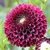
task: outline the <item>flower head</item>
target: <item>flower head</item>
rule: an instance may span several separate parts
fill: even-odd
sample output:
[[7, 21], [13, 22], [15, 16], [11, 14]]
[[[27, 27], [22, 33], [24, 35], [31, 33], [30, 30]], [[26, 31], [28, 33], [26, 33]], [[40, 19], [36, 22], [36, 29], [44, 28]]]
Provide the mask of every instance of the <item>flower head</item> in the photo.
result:
[[41, 37], [43, 37], [46, 32], [47, 24], [46, 17], [43, 12], [42, 12], [40, 8], [37, 8], [39, 7], [34, 5], [28, 4], [19, 4], [19, 5], [15, 7], [6, 15], [6, 19], [4, 25], [4, 31], [6, 35], [6, 36], [10, 42], [12, 42], [14, 45], [26, 47], [27, 46], [34, 45], [36, 41], [36, 38]]

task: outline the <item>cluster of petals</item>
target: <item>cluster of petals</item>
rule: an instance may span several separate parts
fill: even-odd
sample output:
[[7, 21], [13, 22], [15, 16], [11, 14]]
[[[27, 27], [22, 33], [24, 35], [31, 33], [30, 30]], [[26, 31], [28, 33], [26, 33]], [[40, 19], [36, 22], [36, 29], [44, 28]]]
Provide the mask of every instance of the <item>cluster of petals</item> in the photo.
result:
[[[43, 12], [44, 11], [40, 11], [42, 10], [37, 6], [30, 4], [26, 4], [22, 3], [24, 4], [19, 4], [19, 5], [13, 8], [12, 9], [6, 16], [6, 18], [4, 24], [4, 31], [6, 35], [6, 36], [10, 42], [11, 42], [15, 45], [23, 47], [22, 46], [24, 47], [32, 45], [36, 44], [35, 43], [37, 38], [39, 38], [43, 37], [46, 32], [47, 26], [47, 22], [46, 17]], [[25, 21], [21, 23], [20, 21], [23, 17], [25, 20]]]

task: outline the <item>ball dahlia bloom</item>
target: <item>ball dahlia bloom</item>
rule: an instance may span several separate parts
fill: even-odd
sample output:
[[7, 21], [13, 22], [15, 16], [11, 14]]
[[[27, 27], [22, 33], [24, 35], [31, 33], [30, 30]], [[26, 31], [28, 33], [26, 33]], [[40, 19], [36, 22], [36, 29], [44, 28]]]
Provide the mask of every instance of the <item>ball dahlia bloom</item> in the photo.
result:
[[46, 17], [43, 12], [44, 11], [40, 11], [42, 10], [37, 6], [30, 4], [26, 4], [22, 3], [24, 4], [20, 4], [12, 9], [6, 16], [6, 19], [4, 25], [4, 31], [6, 35], [6, 36], [10, 42], [12, 42], [14, 45], [26, 47], [27, 46], [34, 45], [36, 41], [36, 37], [37, 38], [41, 37], [39, 38], [43, 37], [46, 32], [47, 24]]
[[50, 38], [43, 37], [45, 38], [41, 38], [37, 40], [36, 45], [36, 46], [35, 50], [50, 50]]

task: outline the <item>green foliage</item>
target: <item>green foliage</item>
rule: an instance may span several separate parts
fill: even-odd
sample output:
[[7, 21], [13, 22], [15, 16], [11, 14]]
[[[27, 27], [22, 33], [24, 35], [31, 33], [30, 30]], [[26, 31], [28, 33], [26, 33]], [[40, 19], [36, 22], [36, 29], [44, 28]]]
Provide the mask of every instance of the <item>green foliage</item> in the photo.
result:
[[38, 0], [32, 0], [32, 4], [37, 5], [40, 7], [41, 2]]
[[50, 33], [50, 29], [48, 29], [47, 34]]
[[1, 20], [0, 23], [0, 48], [3, 50], [4, 50], [4, 46], [5, 46], [7, 39], [3, 31], [4, 30], [3, 27], [3, 22], [5, 22]]
[[48, 32], [44, 35], [48, 38], [50, 38], [50, 27], [47, 31]]
[[13, 45], [9, 42], [10, 43], [8, 43], [4, 46], [5, 50], [12, 50]]
[[34, 46], [30, 46], [29, 50], [35, 50], [36, 45], [32, 45]]
[[42, 3], [46, 3], [48, 1], [46, 0], [41, 0]]
[[[10, 50], [13, 45], [9, 42], [7, 40], [6, 36], [4, 32], [4, 26], [3, 28], [4, 23], [3, 25], [4, 21], [5, 20], [0, 20], [0, 49], [2, 50], [6, 50], [9, 48]], [[7, 49], [6, 49], [6, 48], [7, 48]]]

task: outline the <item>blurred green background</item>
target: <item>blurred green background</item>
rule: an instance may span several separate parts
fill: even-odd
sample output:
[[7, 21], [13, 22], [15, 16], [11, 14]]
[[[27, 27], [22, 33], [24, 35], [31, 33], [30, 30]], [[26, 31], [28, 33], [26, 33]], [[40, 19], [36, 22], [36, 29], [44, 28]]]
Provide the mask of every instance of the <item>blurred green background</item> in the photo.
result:
[[50, 0], [0, 0], [0, 50], [35, 50], [34, 47], [35, 49], [35, 45], [33, 46], [28, 47], [24, 48], [19, 47], [15, 46], [12, 45], [14, 44], [12, 44], [8, 41], [4, 32], [3, 24], [4, 26], [3, 22], [4, 24], [6, 14], [14, 7], [21, 3], [26, 3], [33, 4], [38, 6], [42, 9], [44, 14], [46, 15], [47, 23], [48, 23], [47, 28], [47, 33], [44, 35], [48, 38], [50, 38]]

